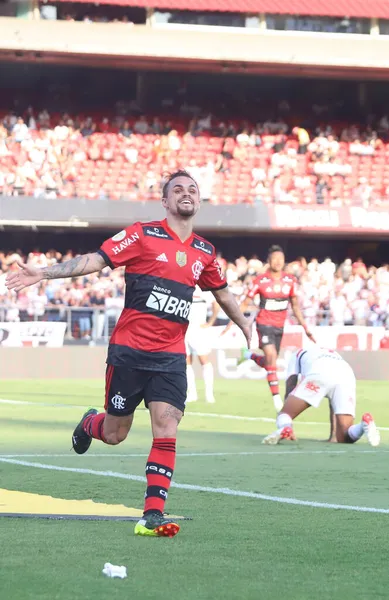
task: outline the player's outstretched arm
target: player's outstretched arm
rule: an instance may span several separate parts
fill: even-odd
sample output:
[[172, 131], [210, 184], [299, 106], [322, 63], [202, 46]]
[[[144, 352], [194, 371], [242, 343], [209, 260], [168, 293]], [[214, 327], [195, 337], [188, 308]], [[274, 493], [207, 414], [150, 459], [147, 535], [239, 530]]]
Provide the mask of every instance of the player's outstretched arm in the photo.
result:
[[314, 342], [316, 341], [314, 338], [313, 334], [309, 331], [304, 319], [296, 296], [291, 297], [291, 305], [293, 313], [296, 318], [296, 319], [300, 325], [304, 328], [306, 334], [309, 339]]
[[54, 279], [80, 276], [100, 271], [107, 265], [105, 260], [98, 252], [78, 256], [66, 262], [43, 268], [38, 268], [32, 265], [22, 263], [18, 263], [20, 270], [16, 272], [9, 272], [6, 278], [6, 286], [11, 290], [19, 291], [26, 287], [37, 283], [44, 279]]
[[227, 287], [213, 291], [213, 295], [218, 303], [227, 315], [242, 331], [247, 341], [248, 348], [250, 348], [252, 329], [251, 325], [244, 315], [234, 296]]

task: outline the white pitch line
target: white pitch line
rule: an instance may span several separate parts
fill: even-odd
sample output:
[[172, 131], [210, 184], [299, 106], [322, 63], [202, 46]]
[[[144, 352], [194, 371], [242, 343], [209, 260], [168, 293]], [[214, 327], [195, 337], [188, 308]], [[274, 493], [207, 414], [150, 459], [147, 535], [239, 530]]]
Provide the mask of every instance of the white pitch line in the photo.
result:
[[[177, 458], [194, 457], [213, 457], [236, 456], [274, 456], [281, 455], [285, 456], [302, 455], [334, 455], [347, 454], [352, 455], [356, 453], [363, 454], [376, 454], [389, 453], [389, 450], [354, 450], [350, 451], [346, 450], [295, 450], [291, 448], [290, 450], [282, 450], [235, 452], [221, 452], [177, 453]], [[56, 454], [46, 453], [8, 454], [0, 454], [0, 458], [72, 458], [79, 459], [77, 454], [71, 452], [67, 453], [60, 453]], [[150, 455], [147, 453], [88, 453], [82, 458], [145, 458]]]
[[[389, 514], [389, 509], [351, 505], [346, 505], [331, 503], [301, 500], [294, 498], [282, 497], [230, 489], [231, 488], [217, 488], [187, 484], [181, 484], [172, 482], [171, 487], [193, 491], [198, 491], [210, 493], [215, 493], [230, 496], [252, 498], [291, 505], [306, 506], [318, 508], [334, 509], [361, 512]], [[99, 471], [87, 469], [62, 467], [40, 463], [35, 463], [4, 458], [0, 458], [0, 462], [13, 464], [35, 468], [83, 474], [89, 474], [104, 477], [110, 477], [142, 482], [146, 482], [146, 478], [142, 476], [127, 474], [111, 471]]]
[[[184, 453], [177, 453], [177, 457], [181, 458], [186, 457], [204, 457], [243, 456], [257, 455], [260, 456], [274, 455], [310, 454], [343, 454], [347, 452], [346, 450], [320, 450], [314, 451], [294, 450], [292, 449], [288, 451], [258, 451], [236, 452], [216, 452]], [[51, 454], [1, 454], [0, 458], [78, 458], [78, 455], [74, 453]], [[115, 458], [148, 457], [149, 454], [134, 453], [130, 454], [120, 453], [87, 453], [83, 458], [101, 458], [99, 457], [109, 458], [113, 457]], [[375, 451], [365, 451], [369, 453]]]
[[[260, 417], [254, 417], [216, 413], [190, 412], [186, 411], [184, 416], [192, 416], [206, 418], [215, 418], [240, 421], [253, 422], [259, 422], [274, 423], [276, 422], [274, 418]], [[88, 408], [85, 406], [69, 404], [56, 404], [25, 401], [2, 399], [0, 399], [0, 403], [9, 404], [16, 404], [29, 405], [59, 408], [74, 408], [84, 409]], [[318, 426], [329, 425], [325, 422], [318, 422], [296, 421], [297, 425], [309, 425]], [[389, 427], [378, 427], [379, 430], [384, 431], [389, 431]]]

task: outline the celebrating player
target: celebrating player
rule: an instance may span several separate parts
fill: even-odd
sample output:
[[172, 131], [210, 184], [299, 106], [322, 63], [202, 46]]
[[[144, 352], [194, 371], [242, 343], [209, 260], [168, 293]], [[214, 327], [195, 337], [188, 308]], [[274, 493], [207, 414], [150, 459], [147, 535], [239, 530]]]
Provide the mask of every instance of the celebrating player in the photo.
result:
[[202, 290], [211, 290], [218, 302], [233, 321], [241, 328], [249, 345], [251, 330], [234, 297], [228, 289], [213, 247], [210, 243], [192, 232], [193, 218], [200, 206], [199, 189], [194, 179], [185, 171], [178, 171], [170, 176], [163, 187], [162, 204], [166, 211], [166, 220], [147, 223], [135, 223], [104, 242], [97, 252], [83, 255], [66, 262], [41, 269], [21, 263], [21, 271], [8, 274], [7, 287], [17, 291], [45, 279], [81, 276], [101, 270], [108, 265], [112, 268], [124, 266], [126, 283], [125, 306], [111, 337], [108, 351], [106, 379], [105, 412], [99, 413], [93, 409], [86, 412], [74, 431], [72, 441], [75, 452], [81, 455], [87, 451], [93, 438], [112, 445], [120, 444], [126, 437], [133, 423], [134, 411], [143, 399], [150, 412], [153, 441], [146, 467], [147, 488], [145, 498], [144, 515], [135, 527], [135, 534], [154, 536], [174, 536], [180, 529], [173, 519], [165, 518], [163, 511], [175, 465], [177, 427], [183, 415], [187, 390], [185, 348], [184, 340], [193, 293], [197, 283]]
[[197, 401], [198, 397], [197, 393], [195, 375], [192, 364], [192, 356], [196, 354], [202, 367], [203, 376], [205, 387], [205, 397], [207, 403], [215, 403], [213, 384], [214, 384], [214, 375], [213, 366], [209, 357], [211, 350], [208, 337], [208, 333], [207, 314], [208, 306], [212, 304], [213, 312], [209, 325], [216, 319], [217, 314], [219, 307], [213, 296], [210, 292], [202, 292], [200, 288], [196, 286], [189, 315], [189, 324], [185, 339], [187, 358], [187, 379], [188, 383], [187, 402], [192, 402]]
[[272, 395], [275, 408], [279, 413], [283, 405], [279, 390], [279, 385], [276, 366], [283, 334], [284, 323], [286, 319], [288, 306], [290, 302], [294, 314], [298, 322], [304, 329], [307, 336], [313, 341], [313, 336], [308, 330], [301, 312], [296, 294], [296, 278], [284, 271], [285, 263], [285, 256], [281, 246], [273, 245], [268, 251], [268, 270], [256, 278], [246, 297], [241, 304], [241, 311], [246, 312], [251, 301], [258, 295], [260, 299], [259, 304], [259, 310], [256, 317], [256, 323], [259, 342], [259, 346], [263, 351], [264, 355], [260, 355], [249, 350], [243, 350], [239, 363], [250, 358], [267, 371], [267, 379]]
[[330, 402], [331, 414], [331, 422], [334, 413], [336, 424], [336, 438], [339, 443], [353, 443], [357, 441], [365, 434], [369, 443], [373, 446], [378, 446], [380, 441], [380, 434], [370, 413], [363, 414], [361, 422], [354, 425], [356, 402], [356, 381], [354, 373], [350, 365], [336, 352], [320, 348], [313, 345], [308, 349], [301, 349], [293, 353], [288, 365], [286, 386], [285, 403], [276, 420], [277, 430], [262, 441], [266, 444], [276, 444], [282, 439], [296, 440], [292, 426], [292, 421], [305, 410], [311, 406], [318, 407], [323, 397], [327, 396]]

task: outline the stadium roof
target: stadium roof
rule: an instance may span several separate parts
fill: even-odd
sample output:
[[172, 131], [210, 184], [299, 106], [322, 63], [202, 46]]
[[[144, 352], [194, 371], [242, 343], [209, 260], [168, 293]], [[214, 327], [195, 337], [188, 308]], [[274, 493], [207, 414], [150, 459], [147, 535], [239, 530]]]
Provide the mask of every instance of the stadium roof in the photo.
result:
[[[106, 4], [126, 6], [157, 8], [161, 10], [215, 11], [241, 13], [261, 13], [294, 14], [341, 17], [364, 17], [389, 18], [389, 0], [383, 0], [328, 0], [289, 0], [100, 0], [100, 4]], [[80, 2], [90, 2], [90, 0], [72, 0]]]

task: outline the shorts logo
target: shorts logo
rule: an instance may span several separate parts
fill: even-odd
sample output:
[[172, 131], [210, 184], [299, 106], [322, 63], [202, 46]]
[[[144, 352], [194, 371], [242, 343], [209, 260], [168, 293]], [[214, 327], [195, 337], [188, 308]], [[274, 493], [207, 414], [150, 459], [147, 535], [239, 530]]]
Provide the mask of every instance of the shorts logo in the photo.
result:
[[123, 410], [125, 407], [125, 398], [124, 398], [118, 394], [116, 394], [116, 395], [112, 397], [111, 402], [115, 409], [118, 410]]
[[204, 266], [200, 260], [198, 260], [194, 262], [192, 266], [192, 271], [194, 278], [196, 281], [199, 280], [199, 279], [204, 268]]
[[[189, 314], [191, 303], [183, 299], [180, 299], [167, 293], [156, 291], [154, 285], [154, 288], [146, 302], [147, 307], [158, 312], [162, 312], [179, 316], [182, 318], [187, 319]], [[169, 293], [169, 290], [165, 291]]]
[[177, 251], [176, 256], [176, 260], [177, 264], [181, 267], [184, 267], [187, 263], [187, 256], [185, 252]]
[[313, 393], [317, 393], [320, 389], [320, 386], [316, 385], [313, 381], [308, 381], [305, 386], [305, 390], [306, 389], [313, 392]]
[[269, 338], [266, 334], [265, 336], [262, 336], [261, 340], [263, 344], [268, 344], [269, 342]]

